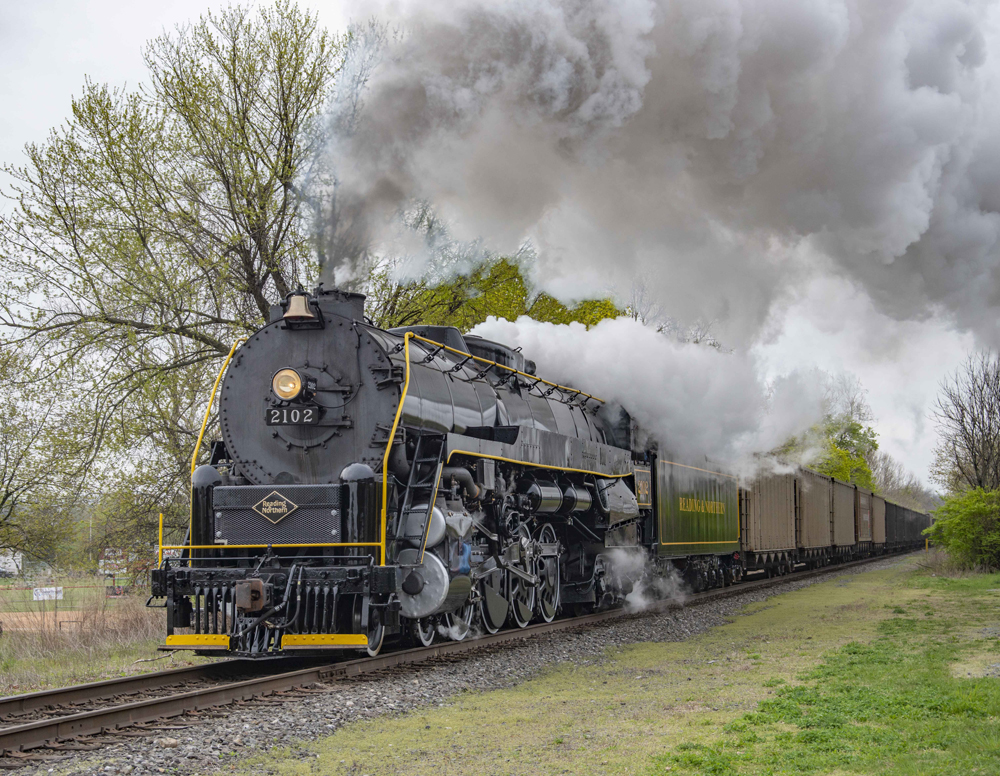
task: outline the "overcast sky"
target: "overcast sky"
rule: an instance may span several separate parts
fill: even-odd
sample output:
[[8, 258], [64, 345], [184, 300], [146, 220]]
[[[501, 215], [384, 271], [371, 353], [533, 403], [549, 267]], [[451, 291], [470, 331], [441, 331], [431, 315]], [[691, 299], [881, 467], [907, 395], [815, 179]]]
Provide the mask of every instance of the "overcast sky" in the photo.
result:
[[[973, 344], [970, 336], [955, 331], [945, 320], [932, 317], [919, 322], [898, 323], [876, 312], [870, 302], [846, 280], [816, 279], [798, 291], [798, 296], [773, 316], [767, 340], [754, 347], [769, 371], [776, 374], [812, 364], [830, 372], [847, 371], [857, 374], [868, 390], [883, 448], [892, 454], [926, 482], [935, 439], [930, 410], [941, 378], [956, 368]], [[2, 161], [20, 163], [24, 143], [43, 141], [52, 127], [61, 123], [69, 113], [71, 96], [79, 93], [85, 77], [116, 86], [133, 86], [145, 77], [141, 53], [145, 41], [220, 4], [185, 0], [162, 0], [153, 4], [107, 0], [77, 1], [37, 0], [31, 3], [0, 2], [0, 151]], [[344, 3], [303, 3], [318, 9], [329, 28], [342, 29], [348, 17]]]
[[[85, 78], [118, 86], [134, 86], [146, 77], [141, 52], [146, 41], [179, 24], [195, 20], [208, 9], [217, 10], [229, 3], [194, 0], [160, 0], [150, 3], [125, 2], [121, 0], [36, 0], [30, 3], [0, 2], [0, 98], [4, 107], [0, 115], [0, 158], [6, 161], [21, 161], [24, 143], [44, 140], [50, 128], [59, 125], [69, 113], [71, 97], [79, 95]], [[334, 2], [301, 2], [302, 6], [318, 10], [325, 24], [332, 29], [342, 28], [346, 17], [342, 4]]]

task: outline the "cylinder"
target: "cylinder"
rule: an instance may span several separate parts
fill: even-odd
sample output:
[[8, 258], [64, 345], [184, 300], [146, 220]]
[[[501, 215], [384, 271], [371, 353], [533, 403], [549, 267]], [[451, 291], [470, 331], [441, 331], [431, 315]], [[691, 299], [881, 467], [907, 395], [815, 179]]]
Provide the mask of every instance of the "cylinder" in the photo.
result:
[[562, 510], [564, 513], [585, 512], [589, 510], [592, 504], [592, 494], [585, 488], [576, 486], [571, 484], [564, 488]]
[[545, 514], [556, 513], [563, 507], [563, 492], [555, 483], [531, 480], [521, 482], [519, 489], [527, 498], [529, 503], [529, 511], [534, 514]]
[[398, 561], [401, 566], [410, 568], [404, 579], [402, 592], [399, 597], [402, 615], [415, 619], [439, 612], [447, 604], [450, 594], [451, 580], [444, 564], [433, 552], [425, 552], [422, 557], [419, 548], [406, 548], [399, 553]]

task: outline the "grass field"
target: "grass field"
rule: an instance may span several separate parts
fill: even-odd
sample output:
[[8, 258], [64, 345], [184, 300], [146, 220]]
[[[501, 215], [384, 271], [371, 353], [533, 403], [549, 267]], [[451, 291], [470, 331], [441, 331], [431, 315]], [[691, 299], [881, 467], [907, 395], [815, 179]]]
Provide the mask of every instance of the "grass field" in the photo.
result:
[[80, 579], [76, 578], [39, 583], [34, 587], [63, 587], [63, 600], [33, 601], [32, 586], [19, 582], [0, 585], [0, 620], [7, 613], [37, 613], [88, 608], [107, 598], [106, 589], [103, 580], [88, 578]]
[[1000, 679], [1000, 575], [942, 579], [907, 559], [890, 569], [846, 576], [775, 597], [748, 608], [746, 616], [684, 642], [640, 644], [609, 654], [603, 665], [584, 669], [565, 664], [511, 690], [461, 695], [444, 707], [349, 726], [329, 737], [306, 745], [318, 757], [303, 759], [297, 752], [272, 753], [240, 765], [245, 773], [302, 774], [640, 774], [644, 776], [774, 774], [1000, 774]]
[[5, 628], [0, 638], [0, 695], [8, 695], [156, 670], [205, 661], [188, 653], [165, 654], [157, 650], [165, 635], [165, 616], [162, 609], [145, 609], [145, 595], [130, 595], [119, 598], [106, 598], [103, 587], [77, 589], [74, 595], [58, 602], [60, 606], [57, 614], [52, 602], [30, 602], [31, 591], [0, 589], [0, 620]]

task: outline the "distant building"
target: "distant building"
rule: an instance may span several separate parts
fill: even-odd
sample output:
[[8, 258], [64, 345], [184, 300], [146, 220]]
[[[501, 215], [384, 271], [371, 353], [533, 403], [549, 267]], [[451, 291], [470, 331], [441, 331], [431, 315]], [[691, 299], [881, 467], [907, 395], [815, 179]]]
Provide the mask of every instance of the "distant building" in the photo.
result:
[[108, 577], [124, 578], [134, 581], [145, 578], [151, 568], [155, 565], [156, 559], [155, 548], [148, 554], [115, 548], [106, 548], [98, 553], [98, 572]]
[[23, 568], [23, 553], [17, 551], [6, 549], [0, 549], [0, 577], [10, 577], [20, 575]]
[[130, 554], [120, 549], [103, 549], [98, 556], [98, 570], [100, 574], [122, 575], [128, 573], [131, 559]]

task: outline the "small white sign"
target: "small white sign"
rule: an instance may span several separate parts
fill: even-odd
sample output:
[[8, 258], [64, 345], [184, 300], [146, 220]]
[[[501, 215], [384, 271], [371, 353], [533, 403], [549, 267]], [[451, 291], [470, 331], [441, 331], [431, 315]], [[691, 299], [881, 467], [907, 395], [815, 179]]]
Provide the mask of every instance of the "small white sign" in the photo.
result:
[[33, 601], [59, 600], [63, 600], [63, 587], [44, 587], [42, 588], [33, 588]]

